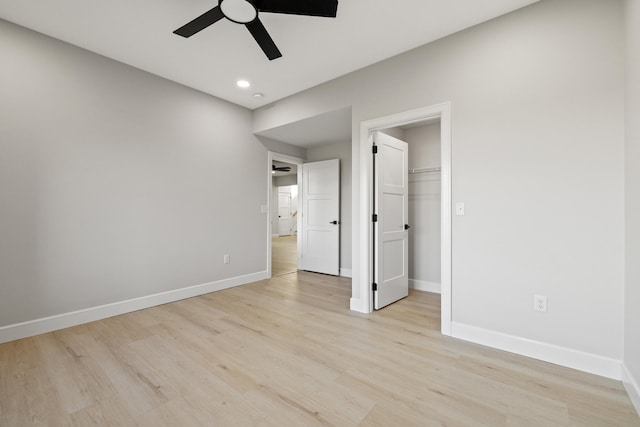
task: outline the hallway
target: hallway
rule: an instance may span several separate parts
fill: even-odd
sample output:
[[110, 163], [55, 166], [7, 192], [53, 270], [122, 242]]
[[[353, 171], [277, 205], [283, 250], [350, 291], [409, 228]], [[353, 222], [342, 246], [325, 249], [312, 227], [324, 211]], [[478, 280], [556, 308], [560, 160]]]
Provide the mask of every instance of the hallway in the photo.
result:
[[295, 235], [288, 236], [274, 237], [272, 239], [272, 277], [274, 277], [290, 273], [297, 271], [297, 236]]

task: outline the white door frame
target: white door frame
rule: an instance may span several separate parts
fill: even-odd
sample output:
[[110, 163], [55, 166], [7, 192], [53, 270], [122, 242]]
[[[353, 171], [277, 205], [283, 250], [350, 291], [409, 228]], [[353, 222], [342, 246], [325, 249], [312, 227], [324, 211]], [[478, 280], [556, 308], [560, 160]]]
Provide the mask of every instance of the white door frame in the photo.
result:
[[[268, 152], [267, 191], [268, 198], [267, 199], [267, 277], [272, 278], [272, 239], [271, 210], [272, 192], [273, 182], [272, 165], [274, 160], [297, 165], [297, 182], [299, 186], [302, 181], [302, 165], [304, 161], [303, 159], [270, 151]], [[297, 265], [300, 265], [301, 245], [300, 239], [297, 239]], [[300, 213], [296, 216], [297, 226], [297, 230], [300, 230], [300, 221], [301, 215]]]
[[[359, 251], [359, 280], [352, 280], [352, 294], [361, 298], [352, 298], [350, 304], [352, 310], [365, 313], [373, 312], [372, 284], [372, 254], [371, 215], [373, 211], [371, 194], [372, 188], [372, 135], [374, 131], [440, 118], [441, 126], [441, 332], [445, 335], [451, 335], [452, 275], [451, 242], [452, 238], [451, 183], [451, 102], [425, 107], [362, 122], [360, 126], [360, 188], [359, 213], [360, 238], [358, 242], [354, 242], [354, 248], [357, 244]], [[354, 261], [358, 260], [354, 250]]]

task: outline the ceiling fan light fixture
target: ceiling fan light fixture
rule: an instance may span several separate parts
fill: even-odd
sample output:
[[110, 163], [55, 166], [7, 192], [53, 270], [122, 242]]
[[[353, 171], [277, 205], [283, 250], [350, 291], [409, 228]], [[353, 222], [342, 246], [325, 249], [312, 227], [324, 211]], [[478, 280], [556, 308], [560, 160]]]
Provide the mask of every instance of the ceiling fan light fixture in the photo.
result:
[[243, 0], [220, 0], [219, 5], [222, 12], [225, 17], [233, 22], [244, 24], [250, 23], [256, 19], [258, 15], [258, 11], [251, 1]]
[[194, 35], [224, 18], [228, 20], [245, 26], [269, 60], [280, 58], [282, 54], [259, 18], [257, 13], [262, 12], [311, 16], [328, 17], [335, 18], [337, 14], [338, 0], [218, 0], [218, 5], [174, 31], [177, 35], [188, 38]]

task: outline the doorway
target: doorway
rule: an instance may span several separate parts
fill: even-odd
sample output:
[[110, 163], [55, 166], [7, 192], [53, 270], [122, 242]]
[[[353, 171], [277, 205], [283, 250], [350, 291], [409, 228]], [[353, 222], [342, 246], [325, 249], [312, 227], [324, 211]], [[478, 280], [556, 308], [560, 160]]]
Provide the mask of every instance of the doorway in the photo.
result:
[[298, 268], [298, 172], [299, 164], [293, 163], [291, 159], [284, 159], [277, 156], [269, 161], [271, 165], [270, 178], [270, 225], [271, 243], [269, 252], [270, 264], [270, 275], [273, 277], [296, 272]]
[[360, 176], [363, 177], [360, 182], [359, 212], [357, 220], [360, 224], [360, 237], [358, 242], [353, 242], [359, 249], [354, 251], [353, 258], [358, 266], [358, 277], [352, 284], [351, 310], [367, 313], [373, 312], [372, 266], [374, 262], [372, 253], [373, 241], [371, 222], [373, 213], [372, 196], [373, 179], [372, 162], [373, 132], [435, 120], [440, 120], [440, 149], [441, 221], [440, 255], [441, 303], [441, 332], [445, 335], [451, 335], [451, 303], [452, 299], [451, 286], [451, 168], [450, 103], [444, 103], [362, 122], [360, 128]]
[[[297, 257], [297, 244], [298, 236], [297, 229], [298, 201], [298, 184], [290, 184], [292, 175], [285, 175], [275, 176], [275, 173], [272, 178], [274, 182], [273, 191], [277, 195], [274, 199], [274, 204], [273, 209], [275, 213], [273, 222], [272, 239], [272, 277], [291, 273], [298, 270]], [[295, 169], [295, 164], [290, 167]], [[282, 183], [283, 180], [287, 182]]]
[[408, 231], [408, 267], [409, 287], [414, 289], [441, 294], [441, 188], [441, 125], [439, 117], [391, 129], [385, 129], [383, 132], [408, 143], [409, 158], [408, 165], [408, 223], [410, 227]]
[[[302, 159], [268, 151], [269, 172], [268, 179], [268, 206], [262, 212], [269, 213], [267, 221], [268, 237], [267, 265], [268, 277], [274, 276], [274, 262], [279, 254], [274, 254], [282, 245], [274, 248], [274, 238], [277, 243], [284, 242], [283, 236], [295, 236], [296, 258], [296, 267], [290, 271], [303, 270], [333, 275], [340, 275], [340, 159], [334, 159], [305, 163]], [[282, 213], [287, 211], [286, 207], [282, 211], [279, 205], [280, 200], [284, 204], [293, 203], [292, 197], [283, 195], [282, 186], [289, 187], [289, 192], [298, 192], [294, 210], [289, 207], [291, 214], [290, 221], [282, 221]], [[279, 230], [282, 222], [285, 228], [290, 227], [290, 231], [283, 233]], [[277, 176], [286, 171], [290, 176]], [[292, 263], [293, 259], [289, 255], [287, 263]], [[285, 179], [284, 185], [279, 181]]]

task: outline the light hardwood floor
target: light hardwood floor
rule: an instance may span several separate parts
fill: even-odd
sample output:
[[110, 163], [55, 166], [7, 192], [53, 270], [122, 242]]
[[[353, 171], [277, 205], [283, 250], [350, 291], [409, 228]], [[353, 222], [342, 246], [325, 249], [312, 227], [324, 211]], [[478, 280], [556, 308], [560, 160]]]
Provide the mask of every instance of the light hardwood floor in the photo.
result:
[[409, 297], [369, 316], [349, 312], [350, 280], [300, 272], [10, 343], [0, 346], [0, 426], [70, 425], [159, 426], [299, 426], [327, 425], [358, 426], [640, 426], [640, 420], [619, 382], [441, 336], [439, 330], [439, 295], [412, 291]]
[[294, 235], [290, 236], [272, 237], [272, 276], [273, 277], [294, 272], [297, 270], [297, 236]]

